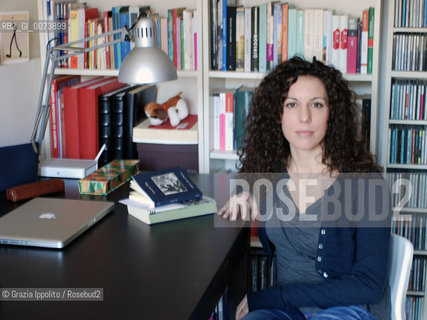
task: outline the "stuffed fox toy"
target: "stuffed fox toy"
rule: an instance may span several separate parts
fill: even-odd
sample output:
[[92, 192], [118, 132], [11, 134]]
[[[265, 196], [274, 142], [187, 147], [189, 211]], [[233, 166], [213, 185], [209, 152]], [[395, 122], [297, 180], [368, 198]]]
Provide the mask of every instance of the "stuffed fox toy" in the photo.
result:
[[180, 97], [183, 92], [179, 92], [176, 96], [172, 97], [162, 104], [159, 104], [155, 102], [150, 102], [145, 105], [144, 110], [147, 116], [150, 120], [150, 125], [159, 125], [165, 122], [169, 118], [172, 126], [177, 126], [181, 120], [187, 117], [189, 113], [188, 106], [184, 99]]

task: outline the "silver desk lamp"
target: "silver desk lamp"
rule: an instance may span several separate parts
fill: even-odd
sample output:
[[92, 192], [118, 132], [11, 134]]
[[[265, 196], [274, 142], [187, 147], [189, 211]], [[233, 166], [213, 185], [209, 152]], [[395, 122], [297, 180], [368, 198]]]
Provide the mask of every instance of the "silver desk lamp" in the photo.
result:
[[[157, 44], [157, 27], [155, 21], [148, 17], [140, 17], [138, 21], [130, 28], [126, 27], [109, 32], [82, 39], [65, 44], [55, 46], [47, 49], [45, 62], [42, 77], [41, 87], [37, 106], [36, 117], [31, 138], [31, 142], [35, 152], [39, 154], [43, 138], [45, 134], [50, 112], [50, 107], [49, 98], [55, 70], [59, 61], [67, 59], [72, 56], [91, 51], [125, 41], [135, 41], [135, 46], [122, 62], [119, 72], [119, 82], [130, 84], [142, 84], [155, 83], [177, 79], [177, 74], [174, 65], [167, 54], [160, 49]], [[87, 48], [82, 48], [77, 46], [89, 41], [100, 39], [116, 34], [120, 34], [120, 38]], [[48, 75], [49, 64], [50, 70]]]

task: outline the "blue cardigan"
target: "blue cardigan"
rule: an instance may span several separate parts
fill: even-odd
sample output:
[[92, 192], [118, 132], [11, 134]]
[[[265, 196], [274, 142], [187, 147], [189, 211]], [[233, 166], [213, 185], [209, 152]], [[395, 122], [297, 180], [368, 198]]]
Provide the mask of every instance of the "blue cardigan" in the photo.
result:
[[[281, 309], [305, 307], [315, 307], [326, 308], [335, 306], [354, 305], [368, 305], [380, 302], [386, 285], [389, 253], [391, 212], [391, 207], [386, 207], [386, 222], [380, 225], [358, 227], [350, 224], [347, 228], [323, 222], [320, 229], [317, 253], [316, 270], [325, 280], [316, 284], [286, 284], [269, 288], [261, 291], [248, 293], [248, 303], [250, 312], [257, 309]], [[259, 236], [265, 250], [271, 257], [274, 249], [267, 237], [265, 227], [260, 227]], [[357, 202], [358, 195], [357, 191], [352, 193], [352, 199], [353, 203]], [[372, 190], [365, 188], [365, 196], [369, 194]], [[341, 203], [345, 208], [343, 197], [338, 197]], [[375, 199], [376, 207], [383, 199]], [[356, 211], [367, 209], [359, 206]]]

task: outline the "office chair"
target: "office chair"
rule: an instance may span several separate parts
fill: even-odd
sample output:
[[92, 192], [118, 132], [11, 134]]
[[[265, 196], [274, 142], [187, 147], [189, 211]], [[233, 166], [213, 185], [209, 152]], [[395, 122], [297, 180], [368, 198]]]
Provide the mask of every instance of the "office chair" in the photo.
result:
[[412, 264], [414, 248], [412, 243], [404, 237], [394, 234], [392, 234], [391, 239], [389, 275], [389, 282], [391, 294], [391, 320], [406, 320], [406, 314], [405, 310], [406, 300], [406, 295], [408, 287], [410, 273]]

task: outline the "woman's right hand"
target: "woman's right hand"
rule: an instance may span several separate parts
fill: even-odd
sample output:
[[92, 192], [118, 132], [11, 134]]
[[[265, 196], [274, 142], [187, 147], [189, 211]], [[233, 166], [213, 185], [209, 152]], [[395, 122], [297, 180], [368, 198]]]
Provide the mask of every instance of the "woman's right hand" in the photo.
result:
[[240, 212], [242, 220], [247, 220], [250, 218], [253, 220], [257, 219], [260, 215], [259, 207], [257, 202], [252, 196], [249, 192], [243, 192], [232, 196], [222, 208], [218, 211], [218, 215], [222, 216], [222, 218], [227, 219], [233, 221], [237, 220], [239, 212]]

